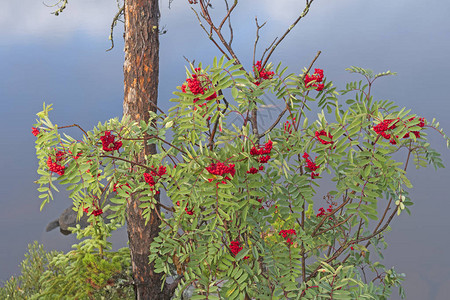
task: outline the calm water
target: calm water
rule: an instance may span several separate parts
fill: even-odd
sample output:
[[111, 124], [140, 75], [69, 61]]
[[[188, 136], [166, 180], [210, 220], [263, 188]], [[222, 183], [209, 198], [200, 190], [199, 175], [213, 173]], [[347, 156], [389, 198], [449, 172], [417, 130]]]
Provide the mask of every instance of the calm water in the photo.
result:
[[[117, 49], [107, 53], [110, 16], [114, 9], [109, 6], [105, 13], [100, 9], [109, 1], [87, 1], [70, 4], [72, 9], [57, 18], [48, 15], [48, 9], [30, 2], [31, 10], [20, 11], [15, 18], [0, 18], [0, 64], [2, 71], [0, 78], [0, 158], [0, 236], [3, 241], [0, 246], [0, 281], [17, 272], [28, 243], [38, 239], [49, 249], [69, 250], [75, 239], [71, 236], [62, 236], [57, 230], [47, 233], [45, 227], [49, 221], [55, 219], [70, 203], [65, 194], [57, 195], [55, 201], [39, 212], [39, 199], [35, 184], [37, 163], [34, 152], [34, 138], [29, 130], [43, 102], [54, 103], [53, 121], [62, 124], [77, 123], [89, 129], [99, 121], [121, 115], [123, 91], [122, 67], [123, 57], [120, 29], [116, 35]], [[381, 79], [375, 87], [375, 96], [382, 99], [391, 99], [428, 119], [435, 117], [441, 121], [441, 126], [450, 133], [450, 100], [446, 89], [450, 71], [449, 46], [450, 22], [444, 12], [450, 10], [449, 2], [430, 1], [425, 11], [421, 1], [394, 1], [382, 0], [375, 3], [342, 0], [337, 4], [333, 1], [319, 1], [306, 20], [285, 42], [272, 59], [276, 62], [280, 60], [294, 72], [307, 65], [319, 49], [323, 52], [315, 67], [324, 68], [327, 77], [340, 87], [347, 81], [360, 79], [343, 71], [347, 66], [354, 65], [372, 68], [380, 72], [388, 69], [398, 72], [398, 76]], [[416, 171], [410, 167], [409, 175], [414, 185], [412, 215], [403, 214], [392, 222], [393, 230], [387, 236], [389, 247], [385, 254], [385, 264], [407, 274], [406, 288], [408, 299], [447, 299], [450, 294], [450, 259], [447, 254], [450, 246], [450, 222], [447, 215], [449, 196], [450, 170], [446, 169], [436, 172], [431, 169]], [[168, 110], [172, 90], [184, 80], [184, 56], [192, 60], [207, 62], [213, 55], [219, 55], [209, 44], [184, 3], [173, 3], [169, 13], [165, 2], [161, 23], [169, 32], [161, 38], [160, 105]], [[292, 14], [294, 1], [286, 1], [272, 9], [273, 1], [247, 1], [238, 13], [248, 21], [233, 20], [236, 27], [234, 47], [248, 67], [250, 63], [254, 37], [254, 21], [244, 13], [253, 5], [261, 22], [269, 20], [262, 34], [260, 50], [275, 36], [279, 36]], [[431, 134], [431, 139], [446, 164], [450, 163], [450, 152], [437, 134]], [[124, 228], [113, 237], [120, 246], [125, 244], [126, 234]], [[88, 13], [86, 8], [94, 8], [95, 15]], [[35, 19], [34, 27], [25, 21]], [[7, 4], [6, 9], [13, 9], [15, 4]]]

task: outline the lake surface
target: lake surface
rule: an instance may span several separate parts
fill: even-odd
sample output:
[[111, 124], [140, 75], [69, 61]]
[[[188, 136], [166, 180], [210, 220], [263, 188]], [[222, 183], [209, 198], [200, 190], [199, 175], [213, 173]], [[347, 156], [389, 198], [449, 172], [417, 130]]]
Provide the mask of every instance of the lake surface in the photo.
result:
[[[76, 240], [73, 236], [63, 236], [57, 230], [45, 232], [46, 224], [57, 217], [71, 203], [64, 192], [56, 196], [55, 200], [39, 212], [40, 203], [35, 183], [37, 163], [34, 151], [34, 138], [30, 129], [43, 102], [54, 104], [53, 121], [59, 124], [79, 124], [88, 130], [97, 123], [122, 114], [123, 82], [122, 71], [123, 55], [120, 28], [116, 36], [116, 48], [107, 54], [110, 19], [114, 6], [102, 14], [101, 9], [108, 0], [70, 3], [72, 9], [57, 18], [50, 16], [47, 8], [34, 5], [34, 9], [10, 12], [15, 18], [0, 18], [0, 64], [2, 71], [0, 78], [0, 164], [0, 239], [0, 281], [6, 280], [17, 271], [28, 244], [38, 239], [48, 249], [68, 250]], [[446, 12], [450, 11], [450, 2], [431, 1], [424, 11], [422, 1], [394, 1], [382, 0], [372, 3], [349, 0], [341, 0], [338, 5], [333, 1], [319, 1], [317, 6], [277, 51], [273, 57], [275, 64], [280, 60], [294, 72], [308, 65], [318, 50], [323, 52], [315, 66], [325, 70], [325, 76], [341, 88], [349, 81], [361, 79], [343, 70], [352, 65], [371, 68], [378, 72], [389, 70], [398, 72], [398, 76], [380, 79], [373, 91], [377, 99], [391, 99], [429, 120], [436, 117], [446, 131], [450, 133], [450, 100], [446, 90], [450, 72], [449, 45], [450, 23]], [[407, 172], [414, 186], [411, 194], [415, 204], [412, 208], [412, 215], [403, 214], [392, 222], [393, 231], [387, 234], [388, 248], [385, 253], [384, 264], [408, 275], [404, 285], [409, 299], [447, 299], [450, 294], [450, 259], [447, 254], [450, 247], [450, 220], [447, 215], [449, 199], [450, 168], [436, 171], [430, 168], [416, 171], [411, 164]], [[172, 91], [185, 80], [183, 56], [207, 63], [216, 55], [221, 56], [208, 42], [186, 5], [173, 2], [171, 12], [164, 6], [161, 22], [169, 32], [161, 37], [160, 105], [167, 112]], [[245, 14], [246, 9], [254, 6], [259, 20], [270, 20], [264, 29], [259, 52], [263, 50], [273, 37], [280, 35], [292, 19], [294, 1], [286, 1], [283, 7], [272, 7], [274, 1], [247, 2], [243, 6], [234, 20], [236, 28], [234, 45], [247, 67], [251, 64], [254, 38], [254, 19]], [[450, 152], [438, 134], [430, 132], [430, 140], [441, 153], [445, 164], [450, 165]], [[126, 245], [126, 230], [122, 229], [112, 238], [121, 246]], [[37, 16], [34, 26], [26, 26], [26, 21]], [[90, 5], [95, 6], [96, 18], [88, 12]], [[90, 20], [89, 26], [81, 26], [83, 19]]]

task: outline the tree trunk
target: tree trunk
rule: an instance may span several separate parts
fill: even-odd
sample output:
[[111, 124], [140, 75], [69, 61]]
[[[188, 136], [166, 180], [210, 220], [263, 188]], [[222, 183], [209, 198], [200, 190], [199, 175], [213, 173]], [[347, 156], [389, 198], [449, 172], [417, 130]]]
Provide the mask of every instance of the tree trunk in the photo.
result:
[[[149, 122], [149, 111], [156, 111], [158, 92], [159, 62], [159, 19], [160, 15], [158, 3], [159, 0], [126, 0], [124, 16], [125, 22], [125, 51], [124, 74], [124, 91], [123, 114], [128, 116], [137, 121], [143, 120]], [[135, 285], [136, 299], [142, 300], [159, 299], [171, 299], [166, 288], [161, 293], [161, 275], [154, 273], [154, 264], [149, 264], [150, 244], [158, 234], [160, 221], [155, 211], [151, 213], [149, 222], [145, 225], [145, 220], [142, 216], [142, 210], [139, 206], [140, 202], [138, 197], [130, 197], [127, 203], [127, 227], [131, 257], [133, 277]], [[156, 153], [156, 145], [146, 145], [139, 158], [142, 163], [145, 155], [151, 155]]]

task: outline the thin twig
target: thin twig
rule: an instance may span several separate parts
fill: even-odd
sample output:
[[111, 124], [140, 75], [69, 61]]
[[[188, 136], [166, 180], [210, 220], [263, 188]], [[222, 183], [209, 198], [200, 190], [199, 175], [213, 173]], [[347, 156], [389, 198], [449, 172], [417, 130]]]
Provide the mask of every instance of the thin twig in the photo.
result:
[[[231, 47], [231, 45], [233, 41], [234, 36], [233, 29], [231, 23], [231, 17], [229, 17], [228, 20], [228, 25], [230, 32], [230, 39], [228, 43]], [[227, 0], [225, 0], [226, 7], [227, 11], [229, 8]], [[237, 1], [234, 2], [237, 4]]]
[[175, 212], [175, 209], [172, 207], [168, 207], [164, 205], [160, 202], [157, 202], [156, 206], [157, 205], [163, 208], [168, 211]]
[[227, 12], [226, 16], [225, 16], [217, 29], [218, 29], [220, 32], [222, 28], [227, 19], [230, 20], [231, 14], [232, 12], [235, 8], [238, 2], [237, 0], [234, 1], [234, 3], [230, 9], [228, 8], [228, 4], [226, 0], [225, 0]]
[[[337, 211], [343, 207], [350, 201], [351, 197], [347, 197], [347, 198], [341, 205], [336, 208], [329, 214], [325, 215], [322, 219], [321, 222], [319, 222], [313, 231], [314, 232], [310, 235], [312, 236], [315, 236], [317, 232], [326, 220], [330, 217], [334, 215]], [[352, 191], [351, 194], [355, 195], [355, 191]]]
[[279, 122], [288, 109], [289, 107], [289, 105], [287, 103], [286, 106], [284, 110], [279, 114], [277, 118], [271, 126], [264, 132], [259, 135], [258, 138], [259, 139], [263, 137], [267, 134], [271, 132], [276, 126]]
[[[163, 218], [162, 217], [159, 212], [155, 204], [154, 209], [154, 210], [159, 218], [161, 220], [173, 230], [173, 226], [170, 224]], [[160, 202], [158, 202], [156, 203], [160, 205]]]
[[319, 232], [313, 235], [310, 235], [313, 237], [323, 234], [333, 229], [334, 229], [347, 222], [354, 214], [350, 214], [346, 219], [334, 225]]
[[200, 17], [195, 9], [191, 8], [194, 12], [199, 22], [199, 24], [201, 27], [205, 32], [208, 36], [208, 37], [218, 49], [227, 59], [228, 60], [230, 60], [230, 58], [226, 52], [222, 49], [214, 39], [212, 36], [212, 34], [206, 30], [206, 29], [202, 23]]
[[109, 51], [113, 49], [114, 47], [114, 39], [113, 35], [115, 26], [116, 26], [118, 21], [121, 16], [122, 14], [123, 16], [125, 6], [123, 5], [116, 14], [113, 19], [112, 24], [111, 22], [110, 34], [109, 38], [111, 42], [111, 47], [105, 51]]
[[178, 147], [167, 141], [163, 139], [156, 135], [151, 135], [141, 138], [121, 138], [124, 140], [148, 140], [153, 138], [157, 139], [170, 146], [174, 148], [184, 154], [188, 154], [186, 152]]
[[270, 57], [273, 53], [274, 51], [277, 47], [289, 33], [297, 24], [302, 18], [306, 16], [309, 11], [309, 9], [314, 0], [309, 0], [311, 1], [306, 0], [306, 5], [303, 11], [300, 15], [294, 22], [286, 31], [280, 39], [272, 46], [270, 51], [263, 64], [261, 65], [264, 66], [265, 66]]
[[306, 75], [307, 74], [308, 74], [315, 62], [317, 60], [321, 53], [321, 51], [319, 50], [316, 55], [312, 61], [310, 65], [306, 71], [302, 76], [302, 80], [304, 80], [304, 78]]
[[[214, 125], [212, 133], [211, 133], [208, 145], [211, 151], [213, 150], [214, 140], [215, 134], [216, 134], [219, 121], [220, 116], [219, 118], [218, 116]], [[229, 104], [225, 97], [223, 99], [226, 105], [226, 106], [223, 112], [222, 113], [224, 114], [228, 108], [229, 106]], [[218, 90], [219, 96], [223, 95], [222, 90]]]
[[130, 164], [142, 167], [148, 170], [151, 170], [151, 168], [145, 165], [141, 164], [137, 162], [132, 161], [119, 157], [108, 155], [100, 155], [99, 157], [109, 158], [117, 160], [119, 160], [130, 163]]
[[[207, 22], [210, 27], [210, 40], [212, 37], [212, 32], [214, 31], [224, 47], [226, 48], [229, 53], [235, 60], [235, 64], [241, 64], [236, 54], [229, 44], [226, 42], [221, 32], [221, 27], [217, 28], [214, 24], [210, 15], [209, 14], [208, 9], [208, 5], [204, 6], [206, 5], [201, 1], [199, 1], [202, 11], [202, 16], [206, 22]], [[235, 4], [233, 5], [229, 11], [229, 15], [233, 9], [237, 5], [237, 0], [235, 0]]]
[[256, 32], [256, 37], [254, 45], [253, 54], [253, 66], [255, 66], [255, 62], [256, 52], [257, 44], [259, 40], [259, 30], [267, 23], [265, 22], [261, 25], [258, 24], [258, 21], [256, 15], [255, 17], [255, 21], [257, 29]]
[[80, 126], [76, 124], [71, 124], [73, 125], [70, 125], [58, 127], [60, 129], [73, 127], [77, 127], [83, 132], [85, 136], [89, 139], [89, 137], [86, 131]]
[[[258, 136], [258, 138], [262, 138], [263, 137], [267, 134], [271, 132], [277, 125], [283, 116], [289, 108], [289, 104], [287, 102], [285, 108], [278, 116], [274, 123], [263, 133]], [[321, 51], [318, 51], [316, 55], [312, 61], [306, 73], [302, 75], [302, 79], [309, 71], [312, 67], [316, 60], [317, 60], [321, 53]], [[302, 110], [303, 112], [303, 108], [302, 106]], [[295, 128], [296, 130], [298, 129], [296, 128]], [[300, 117], [299, 120], [301, 117], [300, 115]]]

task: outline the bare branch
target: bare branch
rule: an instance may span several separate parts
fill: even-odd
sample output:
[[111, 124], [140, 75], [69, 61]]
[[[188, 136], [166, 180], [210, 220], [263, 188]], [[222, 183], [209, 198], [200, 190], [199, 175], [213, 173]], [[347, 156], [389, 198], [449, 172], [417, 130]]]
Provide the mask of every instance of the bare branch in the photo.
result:
[[[209, 143], [208, 145], [211, 151], [213, 150], [214, 140], [215, 134], [216, 134], [219, 121], [219, 117], [218, 117], [214, 125], [213, 130], [210, 136]], [[228, 108], [229, 104], [225, 97], [223, 99], [226, 105], [225, 109], [224, 109], [223, 113], [225, 113]], [[222, 90], [219, 90], [218, 93], [219, 95], [223, 95]]]
[[77, 124], [74, 124], [70, 125], [58, 127], [60, 129], [74, 127], [78, 127], [84, 134], [88, 139], [90, 139], [87, 133], [82, 127]]
[[120, 17], [124, 14], [124, 10], [125, 6], [123, 5], [115, 15], [111, 24], [109, 40], [111, 41], [111, 47], [105, 51], [109, 51], [113, 49], [114, 47], [114, 36], [113, 38], [114, 29], [118, 22]]
[[315, 62], [317, 60], [321, 53], [321, 51], [319, 50], [316, 55], [312, 61], [310, 65], [306, 71], [302, 76], [302, 78], [303, 80], [306, 75], [307, 74], [308, 74]]
[[50, 7], [58, 7], [58, 9], [51, 14], [54, 14], [56, 16], [57, 16], [65, 10], [63, 9], [66, 9], [68, 2], [68, 0], [59, 0], [58, 2], [53, 5], [48, 5], [44, 3], [45, 6]]
[[[236, 6], [238, 1], [236, 0], [232, 7], [228, 10], [228, 12], [226, 16], [222, 21], [220, 26], [216, 27], [213, 22], [208, 10], [209, 4], [209, 0], [206, 4], [202, 1], [199, 2], [202, 12], [201, 14], [203, 18], [208, 24], [210, 27], [209, 38], [212, 39], [212, 36], [213, 32], [216, 33], [217, 37], [218, 37], [222, 44], [227, 50], [230, 55], [235, 59], [235, 64], [241, 64], [236, 54], [232, 48], [231, 48], [230, 44], [226, 42], [222, 34], [221, 29], [221, 28], [223, 24], [229, 17], [232, 11], [235, 7]], [[220, 46], [218, 50], [221, 50]], [[199, 15], [195, 12], [197, 16]], [[216, 46], [219, 46], [216, 44], [215, 42]]]
[[264, 132], [258, 136], [258, 140], [259, 139], [263, 137], [267, 134], [271, 132], [279, 122], [288, 109], [289, 105], [287, 103], [286, 106], [284, 110], [279, 114], [277, 118], [271, 126]]
[[306, 1], [306, 5], [303, 11], [300, 15], [294, 22], [286, 31], [280, 39], [272, 46], [270, 51], [268, 55], [262, 64], [262, 66], [265, 66], [270, 57], [273, 53], [274, 51], [277, 47], [284, 39], [289, 33], [297, 24], [300, 20], [308, 14], [309, 10], [310, 7], [314, 0], [309, 0], [311, 1]]
[[255, 21], [257, 29], [256, 32], [256, 37], [254, 45], [253, 56], [253, 67], [255, 64], [256, 51], [258, 40], [259, 42], [259, 30], [267, 23], [265, 22], [261, 25], [258, 24], [257, 16], [256, 18], [255, 16]]
[[228, 8], [228, 4], [226, 0], [225, 0], [227, 11], [227, 15], [225, 16], [217, 29], [218, 29], [220, 32], [222, 28], [227, 19], [230, 21], [231, 14], [232, 12], [235, 8], [238, 2], [237, 0], [234, 1], [234, 3], [230, 9]]
[[[229, 15], [228, 20], [228, 24], [230, 32], [230, 39], [228, 43], [231, 46], [233, 39], [234, 35], [233, 33], [233, 29], [231, 23], [231, 18]], [[224, 0], [226, 5], [226, 9], [229, 10], [228, 0]], [[234, 2], [237, 4], [237, 1]]]
[[[214, 39], [212, 35], [212, 32], [208, 32], [202, 23], [200, 17], [195, 9], [191, 8], [194, 12], [199, 22], [200, 27], [203, 29], [208, 36], [208, 37], [219, 50], [229, 61], [230, 59], [230, 58], [226, 52], [222, 49]], [[201, 16], [204, 18], [205, 18], [203, 15]]]

